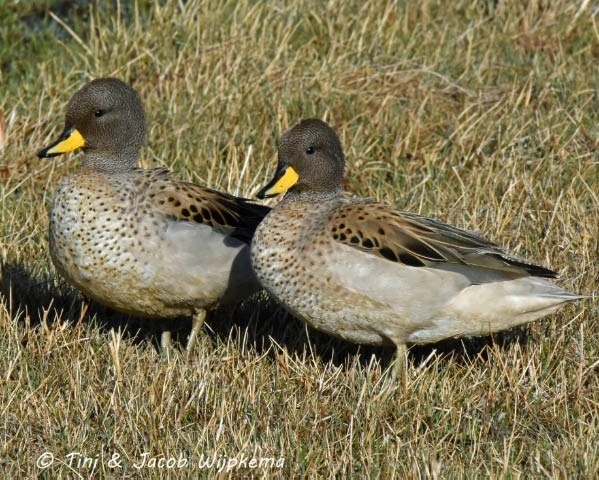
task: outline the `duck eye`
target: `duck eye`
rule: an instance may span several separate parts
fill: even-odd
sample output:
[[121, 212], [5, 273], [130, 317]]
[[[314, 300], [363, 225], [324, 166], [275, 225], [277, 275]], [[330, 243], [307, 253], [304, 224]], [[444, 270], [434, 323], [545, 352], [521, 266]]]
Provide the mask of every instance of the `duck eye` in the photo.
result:
[[311, 146], [307, 148], [306, 151], [307, 154], [311, 155], [315, 153], [315, 148], [312, 146]]
[[96, 110], [94, 113], [95, 117], [100, 117], [104, 115], [105, 111], [103, 110]]

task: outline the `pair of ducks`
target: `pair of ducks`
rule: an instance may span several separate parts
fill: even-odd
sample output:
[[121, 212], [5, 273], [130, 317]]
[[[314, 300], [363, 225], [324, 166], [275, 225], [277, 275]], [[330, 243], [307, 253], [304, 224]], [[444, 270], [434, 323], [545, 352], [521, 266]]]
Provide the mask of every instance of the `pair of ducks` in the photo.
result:
[[341, 186], [345, 163], [340, 139], [326, 123], [316, 119], [303, 120], [282, 135], [278, 153], [278, 166], [273, 180], [257, 195], [261, 199], [287, 193], [274, 209], [174, 178], [164, 169], [143, 170], [136, 167], [146, 128], [142, 103], [136, 91], [118, 79], [106, 78], [91, 81], [75, 94], [67, 106], [65, 128], [57, 142], [39, 152], [38, 157], [50, 157], [82, 148], [84, 153], [81, 169], [60, 183], [51, 207], [49, 232], [50, 252], [56, 269], [73, 286], [100, 303], [125, 313], [151, 318], [194, 316], [188, 349], [192, 347], [207, 311], [220, 304], [235, 303], [263, 287], [295, 316], [319, 330], [352, 342], [371, 345], [396, 345], [399, 361], [408, 343], [426, 343], [460, 335], [483, 335], [534, 320], [555, 311], [560, 305], [580, 298], [545, 280], [557, 276], [553, 271], [512, 258], [505, 250], [475, 234], [414, 214], [402, 212], [372, 200], [343, 198]]

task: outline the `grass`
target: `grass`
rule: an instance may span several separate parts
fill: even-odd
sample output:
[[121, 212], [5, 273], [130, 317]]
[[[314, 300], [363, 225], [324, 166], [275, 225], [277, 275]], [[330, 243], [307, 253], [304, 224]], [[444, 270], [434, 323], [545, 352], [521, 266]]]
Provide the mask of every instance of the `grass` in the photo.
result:
[[[599, 12], [589, 1], [447, 2], [235, 2], [222, 0], [146, 2], [38, 2], [39, 6], [0, 0], [0, 85], [0, 250], [2, 265], [0, 324], [1, 414], [0, 464], [6, 478], [65, 477], [179, 478], [183, 476], [438, 478], [596, 478], [599, 473], [599, 315], [596, 301], [599, 278], [599, 100], [598, 96]], [[131, 83], [145, 99], [150, 131], [141, 162], [144, 167], [167, 166], [186, 179], [251, 198], [274, 171], [276, 145], [281, 132], [303, 117], [315, 116], [331, 122], [340, 134], [349, 161], [345, 189], [471, 229], [559, 272], [564, 288], [591, 296], [539, 322], [492, 338], [456, 340], [412, 349], [406, 385], [399, 385], [384, 375], [391, 351], [354, 346], [306, 329], [263, 296], [247, 300], [233, 312], [215, 312], [190, 359], [178, 350], [167, 356], [154, 347], [159, 326], [124, 317], [88, 302], [57, 277], [50, 262], [46, 238], [49, 202], [57, 181], [75, 167], [76, 159], [38, 160], [34, 153], [61, 132], [67, 99], [89, 79], [112, 74]], [[183, 466], [137, 468], [145, 453], [158, 459], [188, 460]], [[52, 466], [41, 466], [44, 451], [53, 454]], [[198, 464], [207, 457], [217, 461], [210, 469]], [[180, 337], [187, 333], [190, 321], [180, 321]], [[250, 458], [273, 461], [252, 467]]]

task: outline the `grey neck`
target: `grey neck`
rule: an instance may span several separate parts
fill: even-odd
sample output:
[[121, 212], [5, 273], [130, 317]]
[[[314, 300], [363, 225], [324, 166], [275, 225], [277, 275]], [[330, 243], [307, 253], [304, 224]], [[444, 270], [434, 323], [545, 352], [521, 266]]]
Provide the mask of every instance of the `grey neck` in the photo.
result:
[[281, 203], [309, 202], [310, 203], [320, 203], [329, 201], [333, 199], [342, 197], [342, 190], [340, 186], [333, 190], [321, 191], [300, 191], [293, 189], [289, 190], [285, 195]]
[[101, 153], [94, 151], [89, 151], [85, 152], [82, 162], [82, 168], [107, 173], [120, 173], [132, 170], [138, 164], [138, 151], [134, 150], [126, 151], [121, 151], [117, 154], [111, 154], [105, 152]]

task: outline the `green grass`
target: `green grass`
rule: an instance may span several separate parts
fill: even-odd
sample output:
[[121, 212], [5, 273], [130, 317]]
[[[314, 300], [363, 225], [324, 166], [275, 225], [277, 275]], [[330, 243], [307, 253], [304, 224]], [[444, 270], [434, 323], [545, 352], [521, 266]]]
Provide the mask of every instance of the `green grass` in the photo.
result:
[[[284, 458], [284, 465], [221, 471], [220, 476], [427, 478], [597, 478], [599, 470], [599, 313], [597, 308], [599, 232], [599, 16], [593, 1], [468, 2], [321, 2], [175, 1], [129, 3], [43, 2], [35, 8], [24, 2], [0, 0], [0, 134], [0, 250], [2, 265], [0, 325], [1, 409], [0, 469], [7, 478], [108, 477], [174, 478], [215, 475], [217, 471], [197, 467], [203, 455], [225, 462], [251, 457]], [[209, 319], [199, 345], [190, 358], [175, 350], [168, 357], [154, 347], [160, 326], [126, 318], [88, 302], [57, 277], [50, 262], [46, 237], [49, 205], [56, 183], [76, 166], [77, 158], [38, 160], [34, 153], [61, 132], [66, 101], [90, 78], [115, 75], [139, 89], [148, 113], [149, 133], [141, 164], [145, 167], [167, 166], [182, 178], [251, 198], [273, 173], [279, 134], [303, 117], [314, 116], [330, 121], [340, 134], [348, 159], [346, 191], [379, 199], [480, 233], [561, 273], [560, 286], [591, 297], [527, 327], [490, 338], [449, 341], [413, 349], [405, 386], [383, 374], [392, 352], [347, 344], [306, 329], [262, 296], [245, 301], [235, 312], [216, 312]], [[155, 457], [185, 457], [190, 463], [182, 469], [134, 468], [146, 452]], [[52, 452], [56, 462], [45, 470], [35, 465], [42, 452]], [[91, 458], [87, 464], [66, 461], [74, 451]], [[190, 321], [180, 321], [179, 334], [183, 339]], [[119, 454], [120, 468], [108, 465], [113, 454]]]

